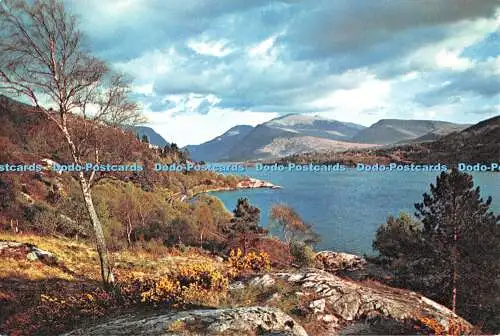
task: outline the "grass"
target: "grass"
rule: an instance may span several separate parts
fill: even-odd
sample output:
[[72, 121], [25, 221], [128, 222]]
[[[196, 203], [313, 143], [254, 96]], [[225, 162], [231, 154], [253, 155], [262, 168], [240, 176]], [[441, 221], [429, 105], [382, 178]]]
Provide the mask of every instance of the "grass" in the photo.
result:
[[[92, 245], [84, 242], [61, 237], [48, 237], [31, 234], [15, 234], [7, 232], [0, 232], [0, 240], [14, 241], [31, 244], [56, 255], [59, 265], [47, 265], [39, 261], [29, 261], [23, 251], [4, 250], [0, 255], [0, 334], [2, 331], [1, 326], [9, 316], [26, 311], [40, 303], [41, 295], [67, 296], [93, 290], [100, 287], [100, 271], [97, 253]], [[197, 263], [210, 264], [215, 268], [221, 270], [228, 267], [225, 263], [219, 262], [207, 255], [200, 254], [195, 251], [189, 251], [184, 253], [159, 246], [152, 251], [139, 248], [110, 253], [110, 257], [114, 265], [114, 273], [118, 279], [136, 275], [158, 276], [170, 274], [180, 267]]]
[[[74, 272], [75, 277], [55, 267], [51, 267], [38, 262], [31, 262], [24, 258], [0, 258], [0, 269], [5, 270], [0, 273], [0, 281], [4, 278], [15, 278], [31, 280], [38, 280], [48, 278], [58, 278], [66, 280], [72, 280], [78, 278], [84, 278], [94, 281], [100, 281], [100, 272], [98, 256], [94, 247], [84, 242], [78, 242], [74, 240], [62, 237], [48, 237], [29, 234], [16, 234], [5, 232], [0, 232], [0, 240], [14, 241], [33, 244], [44, 250], [54, 253], [68, 269]], [[173, 255], [171, 250], [158, 246], [153, 253], [139, 248], [110, 253], [110, 257], [115, 265], [114, 269], [117, 274], [134, 272], [152, 275], [160, 275], [169, 274], [171, 270], [186, 265], [194, 263], [211, 263], [218, 269], [223, 269], [225, 265], [208, 256], [202, 255], [195, 252], [177, 253]]]

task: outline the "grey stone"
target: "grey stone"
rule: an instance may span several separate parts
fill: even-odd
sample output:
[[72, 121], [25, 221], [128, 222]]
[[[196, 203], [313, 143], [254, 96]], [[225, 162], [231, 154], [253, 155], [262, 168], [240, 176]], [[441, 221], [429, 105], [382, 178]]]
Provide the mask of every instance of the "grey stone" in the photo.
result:
[[[178, 335], [193, 336], [204, 335], [208, 336], [219, 335], [268, 335], [307, 336], [306, 332], [297, 322], [277, 308], [267, 307], [247, 307], [242, 308], [207, 310], [197, 310], [176, 312], [145, 317], [130, 315], [116, 319], [91, 327], [79, 329], [65, 335], [86, 335], [90, 336], [113, 335], [135, 335], [139, 336], [144, 335], [158, 336], [163, 335]], [[173, 328], [174, 325], [181, 325], [183, 329], [178, 331], [179, 327]]]
[[267, 288], [272, 286], [275, 284], [275, 280], [271, 275], [267, 274], [264, 275], [259, 277], [257, 277], [252, 279], [249, 283], [250, 286], [256, 287], [260, 287]]

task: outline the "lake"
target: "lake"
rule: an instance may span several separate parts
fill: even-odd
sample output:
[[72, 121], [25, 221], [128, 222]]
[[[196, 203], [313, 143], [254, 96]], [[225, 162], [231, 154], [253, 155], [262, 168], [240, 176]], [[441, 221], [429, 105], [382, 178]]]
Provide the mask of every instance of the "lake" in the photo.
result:
[[[422, 173], [395, 172], [377, 173], [359, 172], [354, 169], [349, 169], [344, 172], [319, 172], [315, 173], [299, 172], [267, 172], [257, 171], [253, 168], [248, 168], [243, 175], [269, 181], [284, 188], [282, 189], [251, 189], [210, 193], [221, 199], [229, 211], [234, 209], [238, 198], [247, 197], [251, 203], [261, 209], [261, 225], [267, 226], [269, 208], [276, 203], [285, 203], [295, 209], [307, 223], [311, 223], [322, 239], [319, 248], [353, 253], [373, 255], [372, 242], [377, 228], [384, 223], [389, 215], [397, 215], [401, 212], [415, 213], [414, 203], [423, 201], [423, 192], [428, 192], [430, 183], [435, 183], [437, 173]], [[475, 186], [480, 186], [483, 199], [490, 195], [493, 199], [491, 208], [495, 213], [500, 214], [500, 173], [473, 173]]]

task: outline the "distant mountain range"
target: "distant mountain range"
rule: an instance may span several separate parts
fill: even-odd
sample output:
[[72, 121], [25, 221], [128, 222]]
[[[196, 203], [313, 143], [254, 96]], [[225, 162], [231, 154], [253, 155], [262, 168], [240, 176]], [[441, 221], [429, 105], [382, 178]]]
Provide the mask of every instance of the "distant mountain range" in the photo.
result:
[[150, 144], [157, 146], [161, 148], [162, 148], [169, 144], [161, 135], [156, 132], [153, 128], [145, 126], [134, 126], [133, 129], [134, 133], [138, 135], [141, 140], [144, 135], [146, 135]]
[[307, 152], [330, 151], [341, 151], [351, 149], [360, 149], [382, 145], [435, 141], [452, 132], [459, 131], [469, 126], [442, 121], [420, 120], [384, 119], [368, 127], [352, 123], [342, 122], [321, 117], [295, 114], [282, 116], [254, 127], [248, 126], [235, 126], [223, 134], [203, 144], [187, 146], [193, 160], [198, 161], [239, 161], [257, 159], [267, 159], [283, 157]]

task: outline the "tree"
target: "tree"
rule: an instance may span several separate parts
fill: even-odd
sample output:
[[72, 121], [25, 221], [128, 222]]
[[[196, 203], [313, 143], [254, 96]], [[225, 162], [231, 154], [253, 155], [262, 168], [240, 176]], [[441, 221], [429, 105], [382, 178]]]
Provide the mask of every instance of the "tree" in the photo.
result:
[[260, 209], [251, 205], [247, 198], [239, 198], [236, 206], [233, 212], [233, 217], [230, 224], [228, 232], [231, 237], [240, 239], [243, 250], [243, 254], [246, 254], [249, 243], [253, 237], [267, 233], [267, 231], [260, 226]]
[[[66, 11], [63, 2], [56, 0], [36, 1], [14, 0], [5, 0], [0, 3], [0, 25], [2, 29], [0, 36], [0, 91], [26, 97], [32, 102], [38, 112], [56, 125], [68, 147], [73, 163], [81, 165], [88, 154], [85, 149], [90, 141], [95, 162], [99, 163], [99, 153], [98, 142], [92, 141], [99, 125], [131, 125], [143, 121], [137, 105], [129, 100], [130, 83], [123, 75], [114, 73], [101, 61], [85, 51], [75, 17]], [[107, 287], [113, 283], [114, 279], [101, 223], [94, 206], [91, 190], [95, 177], [95, 172], [87, 174], [82, 171], [77, 174], [85, 204], [93, 227], [101, 268], [103, 283]], [[43, 107], [50, 104], [54, 109]]]
[[388, 260], [395, 271], [396, 280], [399, 284], [422, 292], [426, 295], [446, 305], [474, 323], [485, 323], [486, 327], [492, 330], [498, 330], [500, 324], [498, 312], [500, 300], [498, 296], [500, 289], [498, 275], [500, 271], [500, 217], [490, 212], [491, 196], [485, 201], [481, 198], [479, 187], [474, 188], [472, 176], [454, 169], [438, 176], [435, 185], [431, 184], [429, 193], [424, 193], [423, 202], [415, 204], [417, 219], [421, 220], [421, 225], [412, 225], [408, 219], [403, 218], [395, 221], [390, 218], [388, 224], [379, 229], [373, 246]]
[[308, 244], [316, 244], [319, 240], [319, 235], [312, 230], [312, 226], [304, 221], [296, 211], [287, 205], [281, 204], [277, 204], [272, 206], [269, 217], [271, 221], [271, 225], [279, 229], [282, 233], [283, 237], [288, 244], [299, 240], [304, 243]]

